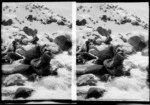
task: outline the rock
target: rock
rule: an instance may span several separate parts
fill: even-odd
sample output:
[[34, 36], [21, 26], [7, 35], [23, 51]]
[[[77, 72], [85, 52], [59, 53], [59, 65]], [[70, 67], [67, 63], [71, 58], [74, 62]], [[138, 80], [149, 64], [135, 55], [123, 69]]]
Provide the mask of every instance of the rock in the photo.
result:
[[30, 97], [32, 93], [34, 90], [30, 88], [22, 87], [21, 87], [17, 89], [14, 96], [14, 99], [21, 98], [26, 98]]
[[101, 69], [102, 71], [104, 66], [103, 65], [91, 64], [92, 65], [88, 64], [83, 64], [85, 65], [77, 65], [77, 70], [76, 71], [77, 75], [79, 75], [91, 73], [100, 73], [101, 71]]
[[50, 61], [52, 58], [51, 59], [52, 56], [47, 55], [49, 54], [44, 53], [40, 58], [34, 59], [31, 61], [31, 65], [39, 76], [40, 75], [46, 76], [51, 74], [51, 70], [49, 69], [51, 69], [50, 65]]
[[22, 39], [22, 40], [21, 44], [25, 45], [29, 44], [27, 43], [29, 42], [27, 38], [26, 38]]
[[34, 30], [26, 26], [23, 28], [23, 30], [27, 35], [31, 36], [35, 36], [37, 34], [37, 30], [35, 28]]
[[143, 49], [142, 51], [142, 55], [145, 56], [149, 56], [149, 49]]
[[13, 24], [13, 23], [12, 19], [10, 19], [6, 21], [4, 20], [2, 21], [2, 25], [7, 26], [9, 26]]
[[131, 24], [137, 26], [141, 25], [136, 21], [132, 21]]
[[125, 42], [122, 46], [121, 44], [121, 48], [124, 52], [124, 53], [129, 55], [130, 54], [136, 53], [135, 52], [133, 48], [130, 44], [126, 43]]
[[97, 38], [99, 39], [95, 39], [97, 40], [95, 41], [97, 45], [101, 45], [103, 41], [101, 38]]
[[69, 50], [72, 46], [72, 43], [71, 38], [68, 34], [68, 36], [62, 35], [58, 36], [54, 39], [54, 41], [58, 46], [59, 46], [61, 50], [65, 51]]
[[32, 15], [28, 15], [27, 20], [30, 20], [28, 21], [33, 22], [34, 17]]
[[88, 23], [87, 22], [85, 19], [84, 19], [80, 20], [77, 20], [76, 23], [77, 26], [83, 26]]
[[78, 52], [77, 59], [79, 59], [83, 61], [83, 64], [87, 61], [94, 59], [96, 59], [96, 56], [94, 56], [86, 52], [80, 52], [79, 54]]
[[106, 36], [110, 36], [111, 32], [110, 30], [107, 30], [103, 28], [101, 26], [97, 27], [96, 31], [101, 35], [104, 36], [108, 37]]
[[37, 44], [37, 41], [40, 39], [36, 36], [34, 36], [32, 40], [30, 42], [33, 44]]
[[113, 39], [109, 36], [108, 36], [104, 43], [106, 44], [110, 44], [110, 43], [112, 40]]
[[105, 22], [107, 22], [107, 16], [105, 15], [103, 15], [101, 19], [102, 20]]
[[105, 94], [103, 93], [107, 91], [106, 90], [99, 88], [93, 87], [89, 89], [85, 98], [85, 99], [92, 98], [99, 98], [103, 96]]
[[77, 80], [77, 85], [79, 86], [90, 85], [91, 86], [96, 85], [98, 79], [97, 79], [95, 75], [91, 74], [87, 74], [80, 76]]
[[57, 24], [60, 25], [64, 25], [66, 24], [62, 21], [57, 21]]
[[42, 49], [44, 50], [51, 51], [52, 54], [57, 54], [61, 51], [60, 50], [58, 45], [54, 43], [51, 43], [47, 45]]
[[37, 45], [28, 45], [26, 46], [22, 46], [17, 49], [21, 49], [19, 50], [21, 51], [18, 50], [18, 53], [25, 57], [24, 62], [22, 63], [26, 64], [30, 64], [30, 61], [35, 58], [39, 58], [41, 54], [41, 50], [40, 52], [41, 48], [41, 46]]
[[12, 75], [8, 75], [7, 78], [6, 76], [3, 82], [4, 85], [7, 86], [11, 86], [16, 85], [21, 86], [19, 85], [24, 85], [26, 79], [23, 75], [19, 74], [10, 74]]
[[[16, 60], [23, 59], [23, 57], [16, 53], [12, 52], [8, 52], [6, 56], [3, 57], [5, 60], [14, 61]], [[11, 61], [11, 63], [12, 63], [12, 62]]]
[[35, 73], [31, 74], [28, 78], [28, 80], [34, 82], [37, 78], [38, 75]]
[[101, 76], [100, 79], [101, 81], [106, 82], [109, 80], [110, 74], [105, 74]]
[[146, 47], [146, 43], [143, 39], [138, 36], [133, 36], [128, 39], [128, 43], [131, 44], [136, 51], [141, 51]]
[[108, 59], [103, 62], [105, 63], [103, 63], [108, 72], [112, 75], [119, 76], [120, 76], [124, 75], [123, 66], [123, 62], [125, 58], [122, 54], [123, 53], [119, 52], [111, 59]]
[[101, 64], [99, 65], [103, 64], [104, 60], [112, 58], [114, 55], [113, 50], [113, 46], [107, 45], [103, 45], [99, 46], [95, 46], [90, 49], [89, 52], [90, 53], [98, 57], [97, 64]]
[[18, 63], [16, 64], [6, 64], [2, 65], [2, 73], [5, 74], [11, 74], [18, 73], [22, 73], [28, 70], [29, 68], [30, 70], [30, 65]]

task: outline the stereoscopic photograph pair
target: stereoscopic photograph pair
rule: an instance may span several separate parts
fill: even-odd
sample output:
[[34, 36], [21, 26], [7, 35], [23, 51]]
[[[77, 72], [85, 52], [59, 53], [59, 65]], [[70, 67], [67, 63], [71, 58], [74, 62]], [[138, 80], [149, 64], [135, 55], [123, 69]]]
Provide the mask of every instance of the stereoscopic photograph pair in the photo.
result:
[[[75, 101], [140, 101], [149, 102], [149, 52], [149, 11], [148, 2], [135, 2], [131, 3], [127, 2], [126, 3], [112, 2], [81, 3], [75, 2], [2, 2], [1, 38], [1, 97], [2, 101], [34, 100], [71, 100], [76, 97]], [[73, 11], [74, 4], [76, 12]]]

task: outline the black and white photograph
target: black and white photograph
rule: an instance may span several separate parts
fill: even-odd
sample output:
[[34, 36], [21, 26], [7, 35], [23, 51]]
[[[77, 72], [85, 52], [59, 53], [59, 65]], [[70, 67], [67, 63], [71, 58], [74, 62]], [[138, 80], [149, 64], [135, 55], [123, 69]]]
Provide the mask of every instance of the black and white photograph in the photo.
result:
[[56, 1], [47, 1], [25, 2], [21, 2], [2, 2], [1, 15], [1, 92], [1, 101], [4, 102], [15, 103], [19, 102], [29, 104], [61, 104], [68, 103], [75, 104], [86, 101], [87, 102], [113, 102], [121, 102], [115, 105], [135, 105], [142, 102], [146, 103], [150, 102], [149, 69], [149, 2], [96, 2]]
[[72, 60], [72, 2], [2, 2], [2, 9], [1, 32], [1, 70], [2, 74], [1, 77], [2, 78], [1, 85], [2, 83], [1, 90], [1, 99], [4, 100], [49, 100], [54, 99], [67, 100], [71, 100], [72, 95], [71, 92], [71, 86]]
[[76, 60], [77, 64], [76, 65], [76, 73], [77, 79], [76, 77], [77, 93], [77, 100], [92, 101], [90, 100], [97, 101], [140, 101], [149, 102], [149, 56], [148, 51], [149, 53], [149, 32], [148, 34], [149, 26], [149, 6], [148, 2], [123, 2], [125, 3], [119, 2], [112, 2], [108, 3], [102, 2], [96, 3], [92, 2], [88, 3], [78, 3], [77, 1], [76, 8]]

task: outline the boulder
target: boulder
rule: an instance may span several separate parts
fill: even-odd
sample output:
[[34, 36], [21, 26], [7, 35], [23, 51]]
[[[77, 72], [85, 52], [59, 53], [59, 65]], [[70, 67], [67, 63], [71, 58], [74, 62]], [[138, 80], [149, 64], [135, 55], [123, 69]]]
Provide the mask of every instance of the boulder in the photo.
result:
[[12, 63], [14, 64], [6, 64], [2, 65], [2, 73], [5, 74], [11, 74], [18, 73], [22, 73], [28, 70], [28, 68], [29, 70], [31, 66], [26, 64], [16, 63]]
[[107, 30], [100, 26], [99, 27], [98, 26], [96, 30], [100, 35], [108, 37], [106, 36], [110, 36], [111, 32], [110, 30]]
[[40, 75], [46, 76], [51, 74], [51, 72], [50, 68], [51, 70], [50, 63], [51, 58], [52, 60], [51, 55], [50, 57], [49, 55], [45, 53], [39, 58], [31, 60], [31, 65], [39, 76]]
[[18, 73], [17, 74], [13, 74], [6, 76], [4, 80], [3, 79], [3, 84], [6, 86], [11, 86], [16, 85], [21, 86], [19, 85], [24, 85], [26, 79], [27, 78], [22, 75]]
[[60, 50], [58, 45], [54, 43], [51, 43], [47, 45], [41, 50], [44, 50], [51, 51], [52, 54], [57, 54], [61, 51]]
[[61, 50], [66, 51], [67, 51], [72, 47], [72, 43], [71, 38], [68, 34], [68, 36], [66, 35], [67, 36], [63, 35], [59, 35], [61, 36], [57, 36], [54, 40], [55, 43], [59, 46]]
[[8, 52], [7, 55], [4, 56], [3, 59], [8, 60], [12, 60], [13, 61], [21, 59], [23, 59], [23, 57], [18, 54], [14, 52]]
[[101, 81], [106, 82], [109, 80], [110, 74], [105, 74], [101, 76], [100, 79]]
[[30, 88], [23, 87], [19, 87], [16, 91], [14, 97], [14, 99], [21, 98], [26, 98], [30, 97], [32, 93], [34, 90]]
[[114, 55], [113, 50], [113, 46], [107, 45], [103, 45], [99, 46], [95, 46], [90, 49], [89, 52], [90, 53], [98, 57], [98, 59], [97, 63], [99, 64], [103, 64], [104, 60], [112, 58]]
[[91, 64], [86, 64], [82, 65], [77, 65], [77, 70], [76, 71], [77, 75], [79, 75], [91, 73], [100, 73], [103, 69], [104, 66], [103, 65]]
[[34, 82], [37, 78], [38, 75], [35, 73], [31, 74], [28, 78], [28, 80]]
[[77, 26], [83, 26], [88, 23], [87, 22], [85, 19], [84, 19], [80, 20], [77, 20], [76, 23]]
[[88, 85], [93, 86], [91, 85], [96, 85], [96, 84], [98, 80], [95, 75], [91, 74], [87, 74], [80, 76], [77, 80], [77, 85], [80, 86]]
[[9, 26], [13, 24], [13, 23], [12, 19], [11, 19], [7, 20], [8, 21], [4, 20], [2, 21], [2, 25], [7, 26]]
[[125, 58], [124, 57], [121, 52], [118, 52], [112, 59], [108, 59], [103, 62], [105, 63], [103, 63], [108, 72], [112, 75], [116, 76], [120, 76], [124, 75], [123, 66], [123, 62]]
[[138, 36], [133, 36], [128, 39], [128, 43], [131, 44], [136, 51], [142, 51], [145, 47], [146, 49], [146, 43], [143, 39]]
[[41, 51], [41, 46], [37, 45], [29, 45], [25, 46], [22, 46], [17, 49], [21, 49], [16, 53], [18, 53], [25, 57], [24, 62], [22, 63], [26, 64], [30, 64], [30, 61], [35, 58], [39, 58], [41, 56], [41, 52], [40, 49]]
[[35, 36], [37, 34], [37, 30], [35, 28], [34, 30], [26, 26], [23, 28], [23, 30], [25, 33], [26, 34], [30, 36]]
[[103, 96], [105, 94], [103, 93], [107, 91], [106, 90], [99, 88], [93, 87], [89, 89], [85, 98], [85, 99], [92, 98], [99, 98]]

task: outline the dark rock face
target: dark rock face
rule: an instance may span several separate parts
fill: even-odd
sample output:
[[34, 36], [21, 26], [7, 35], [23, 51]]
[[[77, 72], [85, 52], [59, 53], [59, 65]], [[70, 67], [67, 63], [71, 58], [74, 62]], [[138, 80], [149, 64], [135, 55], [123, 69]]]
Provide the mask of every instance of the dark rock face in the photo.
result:
[[83, 25], [87, 24], [87, 22], [84, 18], [83, 20], [77, 20], [76, 23], [77, 26], [85, 26]]
[[35, 36], [37, 34], [37, 30], [35, 28], [34, 30], [26, 26], [23, 28], [23, 30], [27, 35], [31, 36]]
[[32, 93], [34, 90], [29, 88], [27, 88], [21, 87], [17, 89], [15, 93], [14, 99], [21, 98], [26, 98], [30, 97]]
[[23, 75], [19, 74], [12, 74], [10, 75], [9, 75], [4, 79], [3, 84], [6, 86], [11, 86], [16, 85], [20, 86], [24, 85], [25, 81], [25, 77]]
[[95, 75], [91, 74], [87, 74], [80, 76], [77, 81], [77, 85], [80, 86], [89, 85], [93, 86], [91, 85], [96, 85], [97, 81]]
[[2, 21], [2, 25], [7, 26], [9, 26], [13, 24], [13, 23], [12, 19], [10, 19], [6, 21], [4, 20]]
[[143, 39], [138, 36], [134, 36], [130, 38], [129, 37], [128, 43], [131, 44], [136, 51], [141, 51], [146, 47], [146, 43]]
[[86, 99], [91, 98], [99, 98], [103, 96], [104, 92], [106, 92], [104, 89], [92, 87], [92, 88], [89, 89], [87, 93], [87, 96], [85, 97]]
[[68, 51], [72, 46], [72, 42], [70, 36], [66, 36], [62, 35], [57, 37], [54, 39], [54, 42], [59, 46], [61, 50], [66, 51]]

